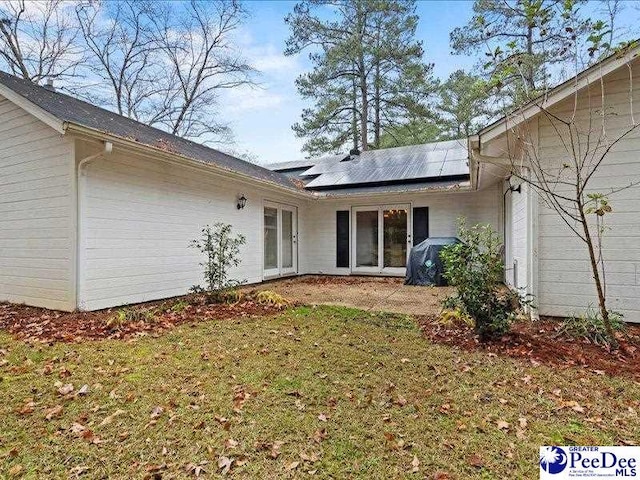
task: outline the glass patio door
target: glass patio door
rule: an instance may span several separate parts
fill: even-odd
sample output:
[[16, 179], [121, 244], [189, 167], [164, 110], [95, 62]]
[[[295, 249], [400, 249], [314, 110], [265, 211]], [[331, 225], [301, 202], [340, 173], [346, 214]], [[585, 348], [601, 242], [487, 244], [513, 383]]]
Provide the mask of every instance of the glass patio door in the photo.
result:
[[264, 278], [293, 274], [297, 272], [297, 211], [296, 207], [267, 202], [265, 201], [263, 215], [264, 238], [263, 245], [263, 274]]
[[409, 205], [388, 205], [390, 206], [354, 207], [352, 212], [353, 238], [352, 244], [353, 248], [352, 256], [354, 260], [353, 269], [354, 273], [382, 273], [398, 275], [404, 275], [406, 267], [409, 225]]

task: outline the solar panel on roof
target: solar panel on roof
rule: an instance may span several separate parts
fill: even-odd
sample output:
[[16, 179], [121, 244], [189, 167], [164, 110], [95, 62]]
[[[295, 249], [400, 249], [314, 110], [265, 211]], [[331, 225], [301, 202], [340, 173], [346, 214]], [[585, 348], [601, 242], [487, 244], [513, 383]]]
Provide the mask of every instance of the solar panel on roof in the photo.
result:
[[316, 165], [303, 173], [310, 175], [320, 175], [307, 185], [308, 188], [324, 188], [362, 184], [423, 179], [437, 179], [441, 177], [463, 176], [469, 174], [467, 159], [468, 155], [466, 146], [464, 142], [454, 140], [438, 143], [369, 151], [362, 152], [357, 159], [339, 162], [327, 162]]

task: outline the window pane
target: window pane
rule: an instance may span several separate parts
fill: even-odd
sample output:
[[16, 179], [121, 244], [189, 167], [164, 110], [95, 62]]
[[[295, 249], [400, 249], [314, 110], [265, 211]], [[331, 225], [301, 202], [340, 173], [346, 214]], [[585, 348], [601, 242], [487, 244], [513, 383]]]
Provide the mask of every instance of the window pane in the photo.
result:
[[282, 210], [282, 268], [293, 268], [293, 211]]
[[378, 210], [373, 211], [360, 211], [356, 212], [356, 266], [369, 266], [378, 267]]
[[405, 267], [407, 255], [407, 210], [393, 210], [384, 210], [383, 214], [384, 230], [383, 228], [384, 248], [384, 267]]
[[265, 270], [278, 268], [278, 261], [277, 263], [278, 256], [277, 251], [278, 247], [277, 236], [277, 209], [266, 207], [264, 209], [264, 268]]

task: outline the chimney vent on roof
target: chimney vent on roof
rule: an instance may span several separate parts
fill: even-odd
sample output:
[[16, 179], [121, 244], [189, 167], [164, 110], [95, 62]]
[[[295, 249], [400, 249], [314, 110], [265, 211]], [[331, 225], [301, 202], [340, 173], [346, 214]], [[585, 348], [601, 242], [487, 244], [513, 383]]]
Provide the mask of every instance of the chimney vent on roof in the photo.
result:
[[55, 85], [54, 87], [54, 82], [52, 78], [47, 78], [44, 87], [45, 88], [47, 89], [55, 92], [56, 90]]
[[348, 159], [352, 160], [355, 158], [359, 157], [360, 153], [360, 151], [358, 148], [354, 148], [350, 150], [349, 155], [350, 158]]

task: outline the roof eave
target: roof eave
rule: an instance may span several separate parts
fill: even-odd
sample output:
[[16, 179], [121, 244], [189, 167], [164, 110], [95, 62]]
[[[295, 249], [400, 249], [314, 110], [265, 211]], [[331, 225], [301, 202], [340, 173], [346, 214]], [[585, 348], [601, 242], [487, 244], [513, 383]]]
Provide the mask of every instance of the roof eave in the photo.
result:
[[295, 188], [294, 186], [290, 187], [266, 180], [262, 180], [250, 175], [245, 174], [210, 163], [202, 161], [150, 145], [142, 143], [78, 124], [69, 122], [65, 122], [65, 131], [68, 133], [98, 139], [104, 141], [109, 141], [124, 148], [134, 151], [139, 154], [161, 158], [166, 161], [174, 162], [185, 163], [207, 169], [209, 171], [222, 175], [226, 178], [232, 177], [239, 180], [262, 185], [271, 189], [276, 189], [288, 194], [298, 196], [309, 198], [317, 197], [311, 192]]
[[10, 88], [0, 83], [0, 95], [4, 97], [41, 121], [52, 128], [60, 134], [65, 134], [66, 123], [37, 105], [25, 97], [17, 93]]
[[[552, 89], [547, 93], [531, 101], [516, 112], [503, 117], [480, 131], [478, 135], [480, 143], [486, 142], [506, 133], [511, 129], [536, 115], [545, 109], [561, 101], [595, 81], [613, 72], [638, 57], [640, 50], [640, 46], [628, 50], [623, 54], [615, 54], [597, 63], [575, 76]], [[591, 76], [596, 73], [596, 77]]]

